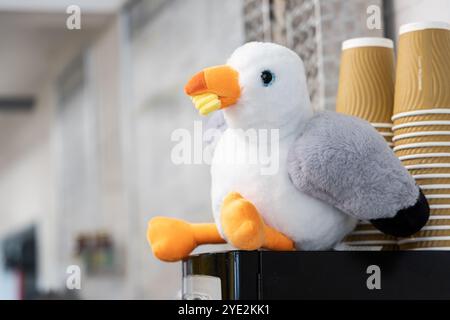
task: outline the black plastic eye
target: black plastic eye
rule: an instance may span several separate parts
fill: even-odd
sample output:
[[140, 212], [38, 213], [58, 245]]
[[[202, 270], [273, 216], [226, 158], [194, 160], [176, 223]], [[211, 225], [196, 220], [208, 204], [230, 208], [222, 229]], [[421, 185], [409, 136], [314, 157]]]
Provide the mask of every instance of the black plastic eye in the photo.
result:
[[267, 87], [268, 86], [273, 83], [274, 79], [275, 81], [275, 76], [271, 71], [267, 70], [266, 70], [261, 73], [261, 79], [263, 83], [263, 85]]

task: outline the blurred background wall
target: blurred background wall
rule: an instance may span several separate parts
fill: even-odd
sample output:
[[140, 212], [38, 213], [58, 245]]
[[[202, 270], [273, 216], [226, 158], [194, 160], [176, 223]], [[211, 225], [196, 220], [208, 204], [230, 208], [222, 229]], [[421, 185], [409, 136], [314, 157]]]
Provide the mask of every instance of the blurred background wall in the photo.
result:
[[[152, 256], [145, 238], [147, 222], [154, 215], [174, 216], [196, 222], [211, 221], [209, 197], [209, 169], [206, 164], [174, 165], [170, 156], [175, 142], [171, 141], [171, 132], [182, 127], [193, 133], [195, 121], [202, 121], [183, 92], [184, 83], [197, 71], [207, 66], [223, 63], [236, 47], [250, 40], [277, 42], [292, 48], [304, 59], [312, 101], [316, 109], [333, 109], [338, 77], [341, 41], [356, 36], [388, 36], [395, 39], [399, 25], [418, 20], [450, 20], [449, 1], [445, 0], [242, 0], [224, 1], [220, 0], [82, 1], [17, 1], [0, 0], [0, 299], [35, 298], [127, 298], [150, 299], [178, 298], [181, 282], [180, 264], [161, 263]], [[67, 6], [77, 4], [81, 10], [81, 30], [67, 30]], [[372, 30], [367, 27], [367, 7], [377, 5], [383, 12], [382, 28]], [[68, 268], [71, 264], [81, 267], [81, 290], [67, 290]], [[224, 250], [227, 246], [200, 248], [200, 250]]]

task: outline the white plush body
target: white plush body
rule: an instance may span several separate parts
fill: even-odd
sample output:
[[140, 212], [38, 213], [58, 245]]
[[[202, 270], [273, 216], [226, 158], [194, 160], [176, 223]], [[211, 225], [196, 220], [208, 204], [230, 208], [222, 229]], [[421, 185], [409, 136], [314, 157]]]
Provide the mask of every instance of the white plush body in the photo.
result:
[[[305, 73], [302, 61], [294, 52], [278, 45], [267, 43], [248, 43], [235, 51], [226, 63], [239, 73], [239, 84], [241, 88], [241, 95], [237, 103], [222, 110], [228, 128], [219, 139], [215, 150], [211, 168], [212, 182], [212, 204], [215, 221], [222, 236], [225, 237], [221, 226], [220, 213], [224, 197], [231, 192], [237, 192], [253, 203], [268, 225], [283, 233], [295, 242], [297, 250], [313, 250], [330, 249], [355, 227], [356, 219], [342, 212], [325, 202], [305, 194], [298, 190], [289, 178], [287, 158], [290, 149], [294, 142], [313, 115], [306, 83]], [[246, 152], [251, 152], [259, 145], [248, 145], [243, 150], [229, 149], [234, 139], [241, 139], [242, 135], [236, 134], [236, 130], [279, 130], [279, 169], [275, 174], [263, 175], [261, 169], [261, 162], [254, 164], [229, 164], [216, 160], [226, 154], [234, 154], [246, 158]], [[261, 81], [262, 70], [270, 70], [273, 74], [273, 82], [265, 87]]]
[[[297, 250], [319, 250], [328, 249], [338, 242], [355, 227], [357, 220], [343, 213], [329, 204], [300, 192], [291, 182], [287, 170], [287, 155], [290, 148], [295, 139], [297, 131], [280, 138], [279, 147], [279, 168], [275, 175], [261, 175], [261, 164], [240, 164], [236, 163], [228, 164], [219, 160], [225, 155], [237, 150], [227, 150], [235, 144], [237, 138], [242, 142], [242, 135], [237, 134], [234, 129], [227, 129], [221, 137], [216, 147], [211, 169], [212, 181], [212, 187], [211, 191], [214, 219], [222, 236], [225, 237], [220, 223], [220, 212], [224, 197], [230, 192], [238, 192], [254, 204], [267, 224], [291, 238], [295, 243]], [[252, 152], [256, 145], [249, 145], [248, 138], [245, 142], [247, 147], [239, 150], [242, 154]]]

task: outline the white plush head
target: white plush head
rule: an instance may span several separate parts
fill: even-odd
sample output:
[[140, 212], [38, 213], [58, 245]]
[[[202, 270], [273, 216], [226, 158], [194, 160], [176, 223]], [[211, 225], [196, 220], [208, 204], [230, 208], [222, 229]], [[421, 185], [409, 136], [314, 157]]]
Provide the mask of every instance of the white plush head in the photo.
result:
[[[226, 119], [230, 126], [237, 127], [273, 127], [280, 128], [292, 121], [297, 121], [302, 118], [309, 118], [312, 113], [303, 63], [296, 53], [285, 47], [273, 43], [251, 42], [237, 48], [226, 63], [239, 73], [239, 84], [241, 88], [241, 96], [235, 105], [223, 110]], [[268, 82], [264, 84], [263, 79]]]
[[250, 42], [235, 50], [226, 65], [208, 68], [195, 75], [188, 83], [185, 88], [186, 93], [192, 97], [197, 108], [201, 114], [207, 114], [218, 109], [223, 110], [228, 126], [235, 128], [277, 128], [282, 129], [288, 127], [296, 126], [310, 117], [312, 113], [303, 63], [299, 56], [288, 48], [272, 43]]

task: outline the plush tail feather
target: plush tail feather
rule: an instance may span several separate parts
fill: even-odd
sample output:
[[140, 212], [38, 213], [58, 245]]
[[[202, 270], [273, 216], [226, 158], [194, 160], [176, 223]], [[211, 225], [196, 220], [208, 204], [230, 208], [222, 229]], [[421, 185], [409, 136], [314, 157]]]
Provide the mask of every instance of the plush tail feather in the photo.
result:
[[407, 237], [412, 235], [421, 230], [421, 228], [428, 222], [430, 211], [427, 199], [419, 187], [419, 196], [415, 204], [408, 208], [400, 210], [393, 218], [374, 219], [370, 221], [377, 229], [386, 234], [398, 237]]

